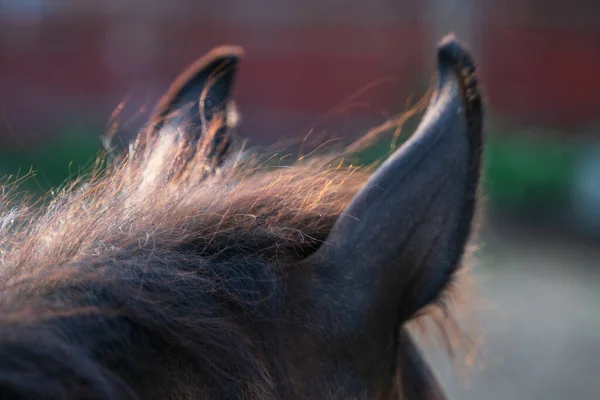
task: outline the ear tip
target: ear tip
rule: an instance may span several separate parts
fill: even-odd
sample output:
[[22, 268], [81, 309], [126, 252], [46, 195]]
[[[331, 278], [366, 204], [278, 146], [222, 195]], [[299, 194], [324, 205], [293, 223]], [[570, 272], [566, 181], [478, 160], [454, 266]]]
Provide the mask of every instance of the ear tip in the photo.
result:
[[223, 45], [210, 50], [205, 56], [200, 59], [209, 60], [214, 60], [214, 61], [222, 59], [231, 63], [237, 63], [243, 58], [245, 54], [244, 50], [241, 46], [231, 45]]
[[438, 69], [440, 76], [439, 86], [443, 85], [449, 76], [453, 75], [459, 80], [463, 95], [463, 100], [467, 105], [479, 107], [476, 104], [481, 98], [475, 63], [470, 52], [464, 44], [451, 32], [441, 40], [438, 46]]
[[440, 64], [440, 68], [449, 67], [454, 69], [465, 70], [469, 71], [469, 73], [473, 73], [475, 69], [475, 65], [469, 50], [467, 48], [453, 33], [450, 33], [441, 40], [438, 45], [438, 61]]
[[214, 48], [210, 51], [199, 58], [193, 63], [179, 76], [178, 81], [185, 83], [186, 82], [191, 80], [201, 72], [206, 70], [207, 68], [212, 70], [218, 66], [221, 68], [230, 68], [237, 69], [237, 66], [243, 58], [244, 54], [243, 48], [239, 46], [227, 45]]
[[227, 67], [234, 66], [234, 67], [241, 62], [245, 54], [243, 48], [239, 46], [229, 45], [225, 45], [214, 48], [203, 56], [198, 59], [194, 65], [199, 69], [211, 64], [222, 63], [226, 64]]

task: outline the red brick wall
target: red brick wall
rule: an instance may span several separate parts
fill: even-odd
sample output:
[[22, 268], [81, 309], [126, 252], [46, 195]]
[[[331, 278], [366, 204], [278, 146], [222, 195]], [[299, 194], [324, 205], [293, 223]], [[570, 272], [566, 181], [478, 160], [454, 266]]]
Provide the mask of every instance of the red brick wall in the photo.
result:
[[[352, 127], [354, 119], [358, 130], [365, 124], [381, 121], [387, 113], [402, 111], [405, 99], [412, 94], [420, 95], [433, 75], [430, 14], [422, 5], [378, 0], [367, 8], [357, 1], [350, 1], [342, 9], [331, 0], [314, 2], [315, 10], [307, 6], [296, 10], [282, 7], [280, 2], [262, 0], [270, 7], [254, 8], [247, 2], [228, 2], [231, 12], [224, 19], [217, 3], [182, 14], [185, 18], [165, 14], [165, 18], [122, 16], [117, 18], [92, 12], [45, 19], [29, 33], [29, 40], [21, 43], [12, 41], [27, 28], [0, 22], [0, 100], [7, 105], [10, 120], [32, 125], [37, 121], [47, 128], [47, 121], [65, 119], [70, 111], [87, 110], [101, 120], [106, 120], [118, 103], [129, 95], [134, 106], [152, 104], [180, 69], [211, 47], [221, 44], [240, 44], [247, 52], [236, 95], [243, 112], [245, 130], [251, 135], [259, 137], [281, 136], [304, 133], [310, 125], [350, 95], [381, 78], [396, 77], [395, 81], [375, 88], [338, 122]], [[484, 88], [493, 112], [536, 124], [574, 125], [588, 123], [599, 117], [600, 67], [600, 26], [590, 19], [600, 8], [589, 1], [570, 8], [555, 0], [536, 6], [538, 0], [498, 2], [487, 1], [484, 15], [473, 15], [476, 56], [481, 63]], [[141, 39], [135, 35], [116, 42], [132, 59], [109, 60], [106, 54], [107, 38], [116, 25], [133, 31], [138, 26], [153, 38], [153, 51], [146, 55]], [[120, 62], [121, 73], [110, 64]]]
[[481, 61], [483, 65], [487, 90], [490, 102], [496, 111], [524, 120], [536, 123], [566, 125], [586, 124], [600, 119], [600, 78], [597, 74], [600, 70], [600, 3], [596, 0], [577, 0], [573, 1], [559, 0], [497, 0], [488, 2], [479, 27], [483, 41]]
[[[402, 111], [406, 98], [414, 92], [422, 93], [434, 71], [423, 74], [423, 25], [410, 21], [402, 25], [385, 23], [360, 25], [346, 23], [326, 24], [265, 25], [217, 24], [170, 20], [152, 25], [153, 35], [159, 40], [149, 65], [137, 65], [122, 76], [113, 71], [106, 57], [105, 44], [111, 25], [101, 21], [80, 19], [77, 24], [55, 21], [41, 26], [31, 50], [4, 51], [7, 56], [0, 66], [0, 78], [11, 92], [13, 116], [25, 115], [31, 117], [31, 100], [24, 96], [38, 91], [61, 94], [63, 98], [76, 99], [75, 103], [46, 103], [53, 116], [61, 115], [80, 104], [95, 104], [97, 115], [107, 118], [113, 108], [131, 92], [141, 101], [153, 102], [160, 93], [184, 67], [210, 48], [222, 44], [238, 44], [245, 48], [246, 54], [236, 94], [245, 122], [244, 127], [252, 135], [261, 137], [280, 136], [305, 132], [311, 124], [354, 93], [383, 78], [395, 78], [393, 82], [380, 85], [359, 99], [364, 103], [349, 111], [354, 119], [375, 123], [383, 121], [386, 114]], [[33, 92], [25, 90], [16, 83], [35, 88]], [[280, 121], [273, 127], [270, 117]], [[135, 41], [130, 50], [135, 58]]]
[[485, 66], [485, 82], [491, 106], [498, 112], [531, 122], [564, 125], [580, 124], [600, 119], [600, 25], [596, 28], [573, 28], [565, 27], [549, 28], [519, 24], [508, 26], [490, 26], [485, 29], [484, 38], [485, 45], [483, 59]]

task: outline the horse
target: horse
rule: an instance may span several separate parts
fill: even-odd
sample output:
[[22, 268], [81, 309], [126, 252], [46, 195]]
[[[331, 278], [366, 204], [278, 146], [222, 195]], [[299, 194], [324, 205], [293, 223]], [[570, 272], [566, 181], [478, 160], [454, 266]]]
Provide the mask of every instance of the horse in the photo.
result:
[[12, 203], [13, 185], [4, 186], [0, 222], [0, 398], [5, 399], [248, 399], [385, 399], [438, 400], [446, 397], [408, 325], [444, 300], [457, 281], [475, 224], [483, 144], [482, 103], [474, 62], [467, 48], [451, 34], [437, 44], [437, 82], [419, 126], [411, 137], [382, 163], [371, 169], [346, 162], [344, 150], [301, 158], [290, 165], [272, 165], [237, 136], [238, 115], [232, 92], [244, 52], [239, 46], [224, 46], [214, 49], [186, 69], [172, 84], [132, 143], [119, 156], [58, 189], [40, 204]]

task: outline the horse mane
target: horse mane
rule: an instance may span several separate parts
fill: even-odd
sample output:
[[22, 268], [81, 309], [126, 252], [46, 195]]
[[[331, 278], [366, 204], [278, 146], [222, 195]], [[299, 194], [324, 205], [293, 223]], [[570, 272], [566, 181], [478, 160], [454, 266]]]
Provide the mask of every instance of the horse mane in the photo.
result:
[[[345, 151], [301, 157], [292, 165], [285, 165], [276, 157], [265, 159], [240, 147], [224, 165], [217, 165], [206, 150], [212, 134], [224, 122], [216, 118], [193, 151], [175, 135], [166, 134], [136, 146], [109, 165], [100, 160], [90, 174], [75, 180], [38, 205], [26, 202], [15, 207], [11, 197], [16, 186], [5, 186], [0, 222], [0, 361], [0, 395], [4, 398], [88, 398], [92, 399], [151, 398], [158, 394], [142, 392], [152, 382], [168, 380], [186, 396], [184, 383], [199, 379], [220, 392], [209, 394], [224, 398], [239, 398], [241, 392], [265, 400], [274, 396], [274, 380], [262, 357], [260, 345], [265, 338], [254, 337], [252, 323], [275, 324], [285, 291], [281, 279], [294, 264], [318, 248], [343, 210], [368, 177], [372, 167], [353, 167]], [[435, 320], [443, 333], [457, 326], [451, 312], [441, 313], [430, 310], [424, 316]], [[189, 365], [202, 372], [202, 378], [186, 376]], [[163, 366], [175, 363], [181, 364], [167, 372]], [[157, 397], [170, 398], [166, 392]]]

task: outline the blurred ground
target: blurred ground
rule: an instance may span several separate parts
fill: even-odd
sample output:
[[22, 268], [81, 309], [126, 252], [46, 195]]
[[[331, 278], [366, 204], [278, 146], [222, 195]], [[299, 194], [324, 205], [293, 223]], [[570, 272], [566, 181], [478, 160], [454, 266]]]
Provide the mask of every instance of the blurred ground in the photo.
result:
[[479, 324], [483, 339], [483, 355], [484, 369], [475, 369], [465, 378], [450, 366], [447, 358], [434, 351], [427, 352], [451, 399], [480, 399], [499, 400], [514, 399], [579, 400], [600, 398], [600, 315], [598, 308], [600, 297], [600, 248], [578, 242], [555, 239], [512, 229], [501, 233], [488, 231], [481, 237], [485, 243], [476, 272], [480, 290], [488, 304], [487, 310], [480, 316]]

